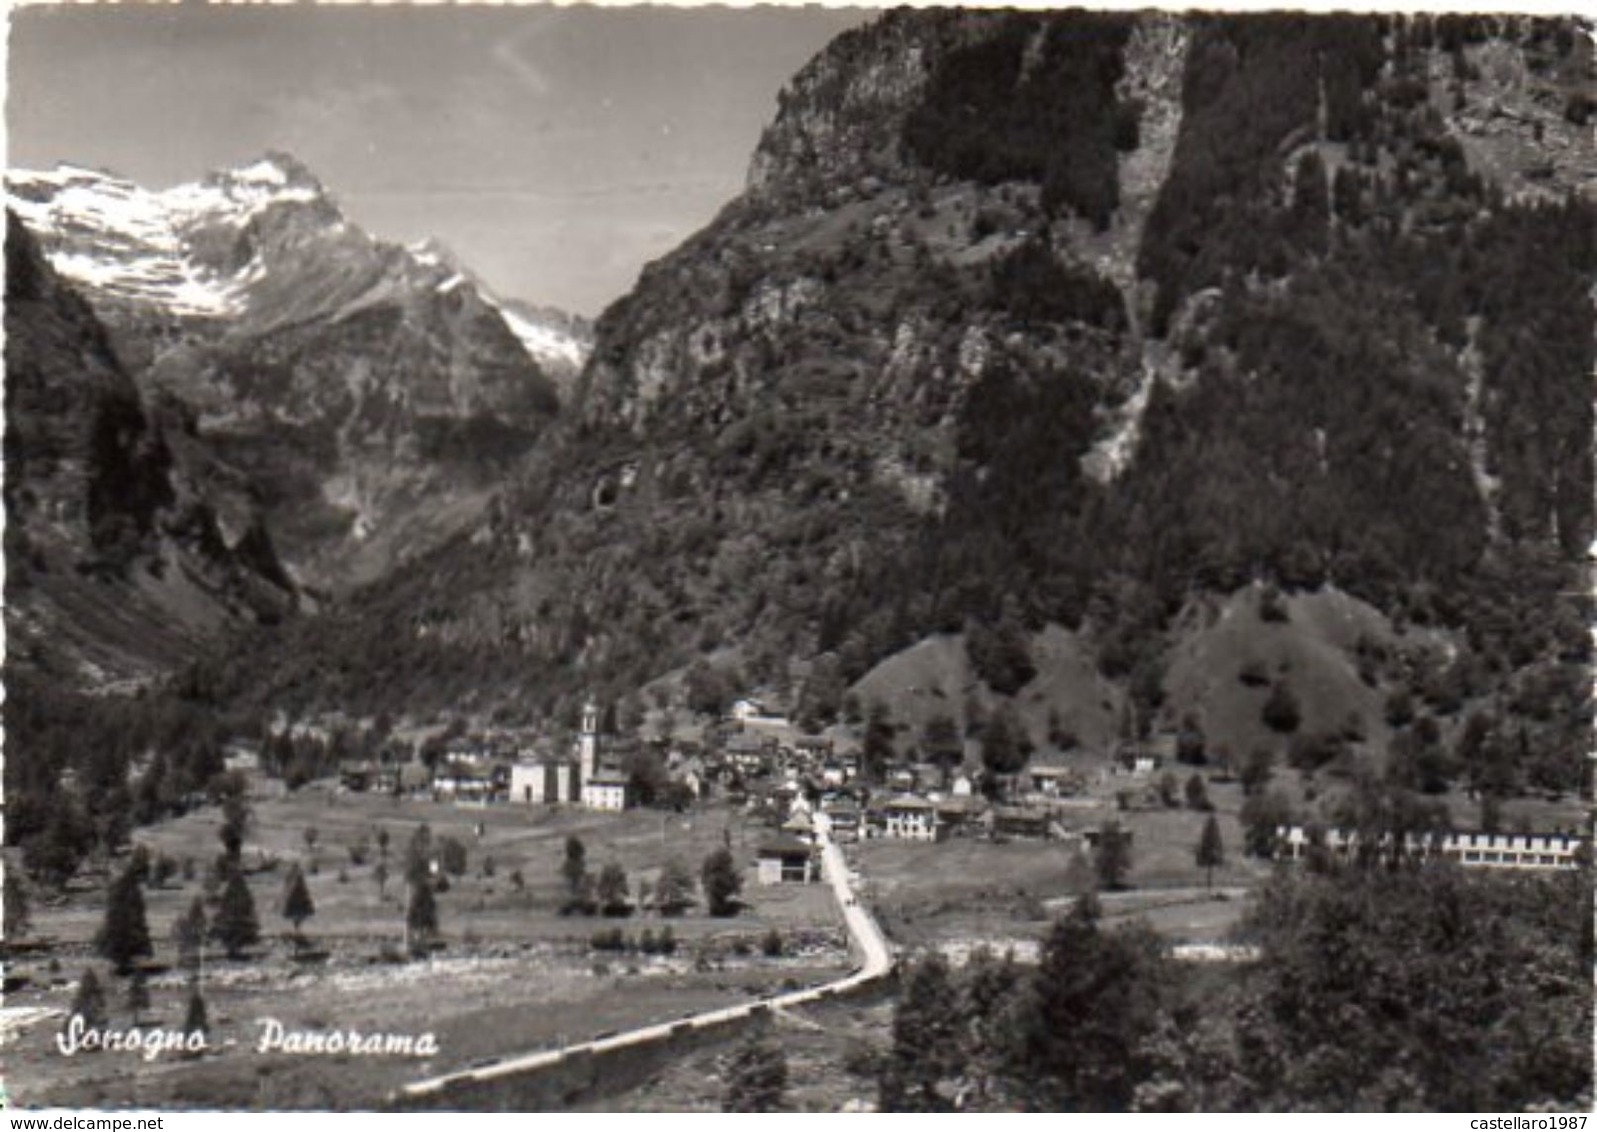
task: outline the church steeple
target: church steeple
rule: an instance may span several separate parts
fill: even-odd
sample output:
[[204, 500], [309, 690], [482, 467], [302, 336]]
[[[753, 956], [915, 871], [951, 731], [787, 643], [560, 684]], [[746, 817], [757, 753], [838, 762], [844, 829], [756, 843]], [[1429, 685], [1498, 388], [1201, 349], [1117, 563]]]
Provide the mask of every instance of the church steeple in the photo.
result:
[[597, 768], [599, 728], [599, 709], [591, 699], [584, 704], [578, 742], [578, 748], [581, 782], [585, 784], [593, 778]]

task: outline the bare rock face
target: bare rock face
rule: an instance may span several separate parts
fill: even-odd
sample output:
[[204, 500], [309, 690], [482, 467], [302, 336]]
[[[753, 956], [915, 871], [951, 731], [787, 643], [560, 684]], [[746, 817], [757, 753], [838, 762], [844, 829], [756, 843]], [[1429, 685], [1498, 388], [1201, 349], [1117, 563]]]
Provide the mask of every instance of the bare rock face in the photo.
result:
[[299, 594], [282, 567], [244, 476], [220, 463], [192, 437], [192, 424], [182, 407], [166, 399], [148, 404], [121, 365], [105, 331], [87, 303], [51, 267], [26, 229], [10, 215], [6, 245], [6, 616], [9, 671], [26, 668], [73, 685], [102, 688], [141, 682], [186, 659], [206, 643], [248, 624], [276, 621], [298, 608]]
[[[1480, 59], [1464, 80], [1468, 106], [1532, 96], [1563, 113], [1584, 90], [1575, 43], [1553, 22], [1456, 24], [1422, 18], [900, 11], [840, 37], [793, 78], [752, 158], [747, 189], [604, 313], [562, 425], [473, 527], [379, 587], [320, 641], [297, 642], [322, 681], [356, 655], [375, 668], [326, 692], [378, 708], [399, 688], [410, 706], [464, 694], [538, 715], [590, 691], [724, 687], [843, 687], [930, 635], [1019, 643], [1061, 626], [1098, 675], [1028, 669], [1000, 647], [982, 680], [1038, 721], [1103, 680], [1156, 726], [1176, 726], [1166, 693], [1175, 616], [1266, 582], [1292, 592], [1333, 587], [1395, 622], [1422, 616], [1504, 673], [1477, 701], [1517, 708], [1512, 687], [1569, 688], [1585, 645], [1577, 616], [1525, 617], [1506, 605], [1560, 606], [1591, 536], [1591, 200], [1578, 196], [1535, 207], [1516, 190], [1531, 152], [1482, 165], [1458, 135], [1437, 59]], [[1577, 163], [1586, 144], [1543, 123], [1543, 141]], [[1545, 751], [1577, 750], [1578, 730], [1547, 725]], [[1554, 778], [1581, 764], [1557, 755], [1543, 769]]]
[[277, 542], [295, 579], [313, 589], [335, 590], [372, 579], [474, 519], [502, 470], [526, 456], [557, 409], [556, 389], [524, 343], [529, 335], [568, 365], [580, 364], [582, 343], [567, 333], [517, 317], [437, 247], [403, 248], [374, 239], [347, 220], [311, 172], [289, 156], [271, 155], [250, 165], [157, 193], [93, 170], [14, 171], [8, 179], [9, 199], [59, 273], [79, 287], [108, 329], [116, 354], [145, 391], [173, 395], [192, 409], [196, 431], [224, 461], [239, 467], [257, 486]]

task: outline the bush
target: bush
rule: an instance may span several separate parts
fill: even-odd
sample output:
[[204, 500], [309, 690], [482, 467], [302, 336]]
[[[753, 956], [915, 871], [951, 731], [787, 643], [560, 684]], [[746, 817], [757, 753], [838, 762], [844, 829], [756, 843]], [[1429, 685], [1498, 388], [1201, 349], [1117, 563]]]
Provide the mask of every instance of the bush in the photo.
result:
[[1275, 732], [1286, 734], [1296, 731], [1301, 721], [1301, 712], [1297, 698], [1286, 682], [1280, 681], [1275, 684], [1271, 694], [1265, 702], [1261, 710], [1261, 720]]
[[440, 859], [444, 871], [458, 878], [466, 874], [469, 864], [469, 854], [466, 846], [457, 839], [447, 836], [440, 839], [439, 844]]
[[784, 952], [784, 944], [781, 934], [776, 928], [772, 926], [762, 939], [761, 944], [761, 953], [767, 957], [780, 957]]

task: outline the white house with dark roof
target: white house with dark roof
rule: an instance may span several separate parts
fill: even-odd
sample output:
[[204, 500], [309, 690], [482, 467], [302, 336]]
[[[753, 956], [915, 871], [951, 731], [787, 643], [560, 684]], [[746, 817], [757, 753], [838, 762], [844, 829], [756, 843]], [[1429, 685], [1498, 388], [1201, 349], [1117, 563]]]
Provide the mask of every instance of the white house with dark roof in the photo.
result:
[[934, 803], [916, 795], [905, 794], [895, 797], [881, 806], [882, 823], [881, 836], [894, 839], [934, 841], [939, 839], [940, 829]]

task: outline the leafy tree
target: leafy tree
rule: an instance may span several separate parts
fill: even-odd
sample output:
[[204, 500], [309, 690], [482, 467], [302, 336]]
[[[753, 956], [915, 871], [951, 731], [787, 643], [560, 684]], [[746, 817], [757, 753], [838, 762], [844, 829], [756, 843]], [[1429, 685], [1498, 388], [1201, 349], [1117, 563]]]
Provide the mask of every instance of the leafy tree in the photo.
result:
[[1015, 695], [1037, 672], [1030, 656], [1024, 629], [1011, 605], [1007, 607], [997, 626], [990, 627], [979, 620], [973, 620], [966, 629], [966, 645], [973, 670], [996, 692], [1004, 696]]
[[711, 916], [722, 917], [734, 915], [738, 907], [737, 896], [741, 892], [742, 880], [729, 848], [721, 847], [711, 852], [704, 861], [701, 872], [701, 882]]
[[687, 867], [679, 859], [673, 858], [665, 862], [655, 886], [654, 897], [656, 906], [664, 917], [677, 915], [691, 903], [694, 880]]
[[953, 1083], [964, 1067], [964, 1053], [959, 1033], [958, 996], [954, 993], [951, 970], [941, 954], [934, 951], [907, 967], [894, 1011], [892, 1047], [880, 1070], [880, 1105], [883, 1111], [953, 1111]]
[[1245, 851], [1250, 855], [1261, 858], [1271, 858], [1275, 852], [1279, 828], [1292, 822], [1291, 802], [1279, 791], [1253, 793], [1245, 798], [1239, 816], [1244, 832]]
[[1240, 779], [1245, 797], [1260, 793], [1269, 782], [1273, 774], [1272, 767], [1274, 757], [1269, 748], [1260, 746], [1250, 751], [1242, 767]]
[[1095, 857], [1095, 863], [1100, 888], [1107, 890], [1116, 890], [1123, 887], [1125, 877], [1131, 866], [1130, 834], [1120, 828], [1117, 823], [1110, 821], [1100, 826]]
[[773, 958], [782, 956], [784, 949], [784, 943], [780, 931], [773, 926], [766, 933], [761, 942], [761, 950], [763, 955]]
[[469, 867], [469, 853], [465, 845], [456, 838], [446, 836], [439, 841], [440, 862], [444, 871], [448, 874], [457, 878], [465, 875]]
[[1213, 805], [1208, 797], [1205, 780], [1200, 774], [1194, 772], [1186, 781], [1184, 792], [1186, 804], [1189, 809], [1197, 811], [1209, 811], [1213, 809]]
[[93, 969], [86, 969], [80, 980], [68, 1015], [82, 1017], [85, 1029], [103, 1029], [107, 1024], [108, 1018], [105, 994], [99, 979]]
[[1158, 780], [1157, 787], [1161, 802], [1166, 808], [1176, 809], [1181, 805], [1179, 780], [1173, 771], [1164, 771]]
[[296, 937], [300, 935], [303, 922], [315, 914], [315, 907], [302, 871], [297, 864], [292, 866], [286, 880], [281, 914], [292, 923]]
[[96, 938], [98, 952], [115, 966], [116, 973], [125, 975], [130, 972], [136, 959], [154, 955], [146, 920], [142, 891], [136, 873], [130, 868], [119, 875], [109, 888], [104, 922]]
[[983, 766], [988, 772], [985, 787], [990, 793], [997, 789], [997, 776], [1015, 774], [1024, 768], [1028, 755], [1021, 726], [1012, 706], [1005, 703], [992, 715], [983, 731], [981, 743], [981, 755]]
[[629, 911], [629, 888], [627, 874], [617, 862], [610, 862], [600, 871], [596, 886], [596, 894], [604, 916], [623, 916]]
[[378, 827], [375, 836], [379, 852], [379, 856], [381, 860], [386, 861], [390, 842], [390, 835], [389, 830], [385, 827]]
[[872, 700], [869, 705], [862, 754], [862, 772], [867, 781], [880, 782], [885, 775], [887, 767], [895, 755], [894, 744], [895, 731], [888, 706], [881, 700]]
[[725, 711], [733, 696], [733, 688], [729, 675], [700, 659], [690, 667], [685, 677], [684, 685], [687, 707], [698, 714], [718, 717]]
[[1204, 824], [1200, 839], [1195, 849], [1195, 858], [1197, 866], [1204, 869], [1206, 874], [1206, 887], [1212, 887], [1212, 876], [1214, 869], [1221, 866], [1224, 862], [1223, 847], [1217, 817], [1211, 813]]
[[1021, 969], [1010, 952], [999, 958], [983, 945], [972, 951], [963, 969], [958, 1007], [965, 1021], [964, 1043], [966, 1052], [963, 1076], [972, 1086], [969, 1107], [985, 1109], [993, 1101], [1002, 1065], [1010, 1050], [1012, 1013], [1024, 983]]
[[23, 864], [30, 874], [41, 883], [57, 889], [64, 888], [76, 873], [89, 848], [90, 840], [86, 825], [74, 800], [68, 795], [57, 800], [50, 810], [50, 817], [41, 832], [23, 843]]
[[229, 958], [236, 959], [241, 957], [245, 949], [259, 943], [260, 929], [252, 893], [241, 872], [235, 869], [231, 872], [222, 893], [212, 928], [212, 935], [224, 947]]
[[730, 1057], [726, 1072], [726, 1085], [722, 1105], [723, 1112], [753, 1113], [773, 1112], [781, 1110], [788, 1077], [785, 1055], [779, 1046], [765, 1038], [752, 1038], [741, 1045]]
[[947, 770], [960, 765], [964, 756], [964, 744], [955, 720], [948, 713], [938, 713], [930, 718], [924, 728], [921, 739], [921, 746], [928, 760]]
[[[1250, 1056], [1237, 1064], [1250, 1086], [1239, 1107], [1358, 1110], [1411, 1106], [1424, 1111], [1502, 1111], [1546, 1103], [1570, 1103], [1591, 1090], [1591, 889], [1577, 875], [1508, 877], [1491, 871], [1424, 867], [1394, 870], [1334, 869], [1319, 875], [1292, 870], [1262, 887], [1244, 923], [1244, 935], [1261, 949], [1249, 989], [1250, 1008], [1238, 1014], [1238, 1043]], [[1338, 1018], [1339, 1041], [1310, 1037], [1310, 1019]]]
[[847, 686], [837, 655], [827, 652], [815, 660], [809, 677], [805, 682], [800, 710], [800, 718], [806, 730], [812, 732], [837, 721]]
[[1158, 1029], [1167, 986], [1158, 939], [1146, 928], [1134, 927], [1108, 933], [1099, 928], [1097, 900], [1088, 897], [1078, 901], [1070, 913], [1056, 922], [1046, 941], [1029, 989], [1012, 1020], [1013, 1046], [1003, 1068], [1010, 1087], [1026, 1108], [1036, 1111], [1124, 1111], [1130, 1108], [1138, 1083], [1149, 1077], [1149, 1040]]
[[1190, 765], [1201, 766], [1207, 762], [1206, 737], [1201, 725], [1195, 717], [1187, 716], [1183, 720], [1177, 736], [1176, 757], [1179, 762]]

